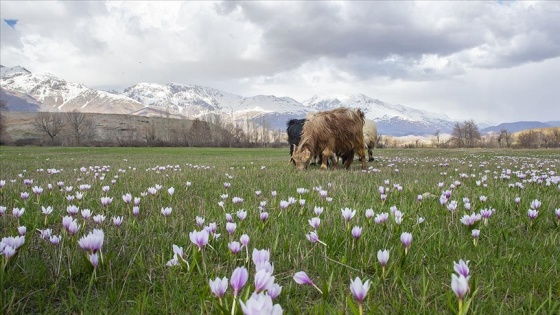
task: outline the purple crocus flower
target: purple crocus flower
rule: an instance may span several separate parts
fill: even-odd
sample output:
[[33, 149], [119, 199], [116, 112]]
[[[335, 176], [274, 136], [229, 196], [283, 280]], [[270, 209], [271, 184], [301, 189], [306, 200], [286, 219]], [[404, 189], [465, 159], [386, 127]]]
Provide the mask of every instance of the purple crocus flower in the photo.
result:
[[532, 225], [532, 221], [538, 216], [539, 212], [538, 210], [530, 209], [529, 209], [527, 213], [528, 216], [531, 221], [531, 223]]
[[132, 202], [132, 195], [129, 193], [124, 194], [126, 195], [122, 195], [122, 198], [125, 203], [128, 204]]
[[209, 238], [209, 234], [206, 230], [196, 231], [196, 230], [189, 233], [189, 237], [192, 243], [198, 246], [199, 252], [207, 243], [208, 245]]
[[273, 304], [272, 297], [267, 294], [261, 293], [253, 293], [249, 299], [244, 303], [243, 301], [239, 301], [244, 315], [257, 315], [266, 314], [275, 315], [279, 315], [283, 314], [283, 310], [279, 304]]
[[99, 260], [98, 253], [92, 253], [88, 255], [88, 257], [90, 262], [94, 268], [94, 269], [98, 266]]
[[215, 280], [209, 280], [209, 284], [210, 286], [211, 292], [219, 298], [223, 297], [227, 289], [228, 285], [228, 280], [225, 276], [221, 279], [217, 277]]
[[301, 271], [294, 274], [293, 278], [296, 283], [301, 285], [302, 284], [309, 284], [313, 285], [314, 283], [304, 271]]
[[340, 210], [344, 219], [348, 222], [355, 216], [356, 210], [353, 210], [349, 208], [345, 208]]
[[469, 287], [468, 284], [468, 279], [462, 275], [460, 275], [452, 274], [452, 278], [451, 285], [453, 291], [461, 301], [467, 292]]
[[59, 245], [61, 239], [61, 235], [51, 235], [49, 238], [49, 240], [52, 244], [56, 246]]
[[264, 269], [260, 269], [255, 275], [255, 292], [258, 293], [262, 291], [268, 290], [270, 286], [274, 283], [275, 278], [276, 277], [272, 276], [272, 273], [267, 271]]
[[267, 293], [273, 300], [277, 297], [278, 297], [281, 292], [282, 288], [283, 287], [275, 283], [274, 283], [267, 289]]
[[77, 220], [73, 220], [69, 225], [67, 231], [72, 235], [76, 234], [80, 227], [77, 222]]
[[102, 206], [107, 206], [112, 203], [113, 198], [111, 197], [101, 197], [101, 202]]
[[73, 217], [77, 215], [79, 212], [79, 207], [78, 207], [74, 205], [70, 205], [68, 206], [67, 207], [67, 213]]
[[245, 247], [248, 247], [250, 240], [249, 236], [247, 234], [243, 234], [240, 238], [240, 240], [241, 244]]
[[105, 219], [107, 217], [101, 214], [99, 214], [94, 216], [93, 217], [93, 221], [97, 224], [101, 224]]
[[314, 231], [311, 232], [307, 234], [306, 235], [307, 240], [308, 240], [313, 243], [319, 242], [319, 238], [317, 233]]
[[294, 274], [293, 278], [296, 283], [301, 284], [309, 284], [311, 285], [322, 294], [323, 293], [313, 282], [304, 271], [301, 271]]
[[316, 216], [317, 216], [321, 215], [324, 210], [323, 207], [314, 207], [314, 212]]
[[243, 209], [237, 211], [237, 216], [241, 222], [242, 221], [247, 217], [247, 211], [246, 211]]
[[357, 240], [361, 237], [362, 229], [361, 227], [355, 226], [354, 226], [351, 232], [352, 236]]
[[246, 283], [248, 279], [248, 272], [246, 268], [244, 267], [237, 267], [233, 272], [230, 280], [230, 284], [232, 287], [234, 291], [234, 297], [237, 297], [238, 293], [243, 287]]
[[320, 219], [319, 217], [315, 217], [313, 218], [308, 220], [309, 224], [316, 230], [317, 230], [320, 224]]
[[117, 217], [113, 217], [113, 223], [118, 229], [121, 226], [124, 220], [124, 217], [122, 216], [115, 216]]
[[542, 202], [536, 199], [531, 201], [530, 208], [534, 210], [538, 210], [541, 207], [542, 203]]
[[235, 241], [228, 243], [228, 248], [235, 254], [237, 254], [241, 249], [241, 244], [239, 242]]
[[264, 249], [260, 250], [257, 250], [255, 247], [252, 253], [252, 259], [254, 264], [257, 265], [258, 265], [265, 262], [269, 262], [270, 260], [270, 254], [269, 250]]
[[389, 257], [389, 251], [385, 249], [386, 250], [379, 250], [377, 254], [378, 261], [379, 261], [383, 268], [385, 267], [388, 261]]
[[13, 213], [13, 216], [19, 219], [23, 214], [25, 212], [25, 208], [13, 208], [12, 215]]
[[261, 221], [265, 222], [268, 218], [269, 215], [268, 212], [262, 212], [261, 211], [260, 216]]
[[469, 274], [469, 269], [468, 265], [469, 261], [467, 260], [466, 262], [461, 259], [460, 259], [458, 263], [454, 262], [454, 271], [459, 275], [461, 275], [465, 277], [466, 278], [468, 278]]
[[366, 280], [363, 284], [362, 281], [359, 277], [357, 277], [352, 281], [351, 279], [350, 285], [350, 289], [354, 297], [361, 304], [362, 304], [369, 290], [370, 286], [370, 280]]
[[236, 229], [237, 225], [236, 223], [231, 222], [227, 222], [226, 225], [226, 229], [227, 231], [230, 235], [234, 233]]
[[37, 195], [41, 195], [43, 191], [43, 188], [38, 186], [34, 186], [32, 189], [33, 192]]
[[374, 221], [377, 224], [383, 223], [387, 221], [389, 216], [388, 213], [384, 212], [385, 213], [380, 213], [375, 216]]
[[290, 204], [289, 202], [285, 200], [281, 200], [279, 203], [280, 208], [283, 210], [287, 209]]
[[410, 247], [412, 240], [412, 234], [407, 232], [403, 232], [400, 238], [402, 243], [405, 247], [405, 253], [406, 255], [409, 247]]
[[44, 215], [48, 215], [52, 213], [53, 209], [51, 206], [47, 206], [46, 209], [43, 205], [42, 207], [42, 212]]
[[163, 208], [162, 206], [161, 210], [160, 210], [162, 214], [166, 217], [167, 217], [171, 214], [172, 210], [172, 208], [171, 207], [167, 207]]
[[103, 230], [98, 229], [94, 229], [93, 231], [86, 235], [81, 238], [78, 242], [79, 246], [84, 250], [91, 252], [89, 253], [94, 253], [98, 252], [101, 248], [103, 244], [104, 238], [104, 234]]
[[67, 216], [63, 217], [62, 221], [62, 225], [64, 229], [68, 230], [69, 227], [73, 220], [74, 219], [70, 216]]
[[92, 213], [90, 209], [83, 209], [82, 211], [81, 209], [81, 214], [84, 220], [85, 220], [89, 219], [92, 215]]

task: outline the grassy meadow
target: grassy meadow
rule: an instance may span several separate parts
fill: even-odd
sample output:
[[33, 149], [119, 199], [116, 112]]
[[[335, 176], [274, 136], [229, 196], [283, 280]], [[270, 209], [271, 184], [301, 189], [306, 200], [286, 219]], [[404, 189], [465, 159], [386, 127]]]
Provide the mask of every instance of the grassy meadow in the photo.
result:
[[[286, 314], [540, 314], [560, 314], [560, 150], [480, 150], [390, 149], [374, 151], [376, 161], [368, 164], [368, 172], [362, 172], [358, 161], [349, 170], [320, 171], [316, 166], [299, 173], [289, 163], [288, 149], [154, 148], [78, 148], [0, 147], [0, 237], [4, 243], [0, 260], [0, 304], [3, 314], [225, 314], [242, 313], [241, 301], [247, 306], [254, 290], [266, 291]], [[257, 284], [253, 252], [269, 250], [268, 275], [274, 276], [275, 289]], [[460, 301], [452, 287], [452, 277], [460, 260], [468, 261], [468, 290]], [[101, 250], [83, 250], [78, 242], [96, 229], [104, 231]], [[349, 283], [357, 277], [371, 286], [362, 302], [353, 295]], [[227, 277], [228, 289], [221, 298], [212, 292], [208, 282]], [[209, 239], [195, 244], [189, 234], [204, 231]], [[6, 246], [21, 234], [25, 241], [13, 252]], [[249, 272], [247, 282], [231, 274], [241, 266]], [[378, 251], [387, 250], [390, 256], [384, 268], [378, 261]], [[406, 251], [400, 236], [409, 232], [413, 239]], [[295, 282], [294, 276], [303, 270], [309, 278], [301, 284]], [[92, 217], [104, 214], [105, 220], [97, 224]], [[123, 217], [120, 227], [115, 226], [113, 217]], [[344, 208], [355, 216], [344, 219]], [[128, 204], [123, 197], [128, 194], [133, 198]], [[539, 214], [530, 219], [530, 208]], [[138, 203], [133, 215], [134, 197]], [[475, 239], [472, 230], [480, 231]]]

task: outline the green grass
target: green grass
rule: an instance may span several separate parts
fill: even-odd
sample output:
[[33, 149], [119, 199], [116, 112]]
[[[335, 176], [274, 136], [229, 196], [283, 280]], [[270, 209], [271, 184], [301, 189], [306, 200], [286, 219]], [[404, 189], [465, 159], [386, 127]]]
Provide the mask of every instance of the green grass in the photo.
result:
[[[560, 310], [560, 229], [554, 209], [560, 208], [560, 190], [557, 184], [546, 185], [546, 180], [560, 172], [560, 150], [377, 150], [368, 174], [360, 172], [358, 163], [354, 163], [350, 171], [310, 169], [299, 173], [290, 165], [287, 149], [155, 148], [58, 148], [0, 147], [0, 179], [7, 182], [0, 190], [0, 205], [8, 209], [0, 218], [0, 237], [16, 236], [19, 225], [27, 226], [26, 242], [9, 261], [0, 280], [3, 314], [53, 313], [218, 314], [217, 299], [210, 294], [208, 279], [230, 277], [235, 267], [244, 266], [249, 270], [249, 280], [242, 295], [244, 302], [253, 290], [254, 264], [245, 262], [245, 248], [235, 256], [228, 249], [229, 236], [225, 228], [225, 213], [231, 213], [238, 225], [232, 239], [238, 241], [242, 234], [250, 235], [249, 254], [255, 249], [270, 249], [276, 283], [282, 286], [282, 294], [273, 302], [281, 305], [285, 314], [352, 313], [350, 278], [370, 279], [372, 285], [364, 303], [364, 313], [387, 314], [444, 314], [457, 312], [457, 299], [450, 288], [453, 261], [470, 260], [470, 314], [558, 314]], [[103, 260], [92, 279], [93, 268], [76, 241], [97, 226], [77, 216], [81, 228], [74, 237], [65, 235], [58, 248], [40, 238], [38, 229], [51, 228], [54, 234], [63, 234], [61, 221], [70, 203], [108, 216], [101, 227], [104, 231]], [[484, 208], [496, 208], [487, 225], [478, 223], [481, 233], [477, 247], [473, 243], [470, 230], [459, 221], [466, 213], [462, 199], [470, 198], [475, 213]], [[195, 216], [205, 217], [205, 224], [216, 222], [221, 236], [204, 249], [201, 257], [189, 239], [189, 232], [196, 230]], [[135, 198], [157, 183], [163, 187], [156, 195], [142, 197], [139, 218], [134, 218], [121, 196], [130, 192]], [[389, 213], [393, 205], [405, 214], [400, 226], [390, 217], [387, 223], [378, 225], [365, 217], [365, 209]], [[309, 242], [304, 235], [313, 230], [308, 222], [315, 206], [325, 207], [317, 233], [326, 246]], [[362, 238], [354, 241], [341, 215], [341, 209], [346, 207], [357, 210], [349, 226], [363, 226]], [[460, 181], [450, 197], [460, 204], [453, 215], [439, 201], [439, 196], [456, 181]], [[173, 256], [172, 244], [182, 246], [191, 268], [165, 265]], [[308, 189], [305, 206], [293, 205], [282, 212], [278, 203], [291, 197], [301, 198], [295, 190], [300, 187]], [[323, 296], [311, 286], [295, 284], [293, 274], [304, 270], [324, 292]], [[384, 277], [376, 257], [379, 249], [391, 250], [387, 269]], [[76, 193], [80, 184], [91, 184], [82, 201], [67, 202], [66, 195]], [[527, 211], [534, 198], [542, 202], [538, 217], [530, 226]], [[405, 231], [413, 234], [412, 246], [406, 256], [399, 236]], [[270, 216], [264, 228], [259, 218], [260, 201], [267, 201], [266, 208]], [[114, 227], [110, 218], [116, 215], [125, 215], [125, 224], [119, 229]], [[378, 190], [379, 185], [391, 188], [386, 201], [382, 203]], [[41, 206], [52, 206], [54, 210], [45, 224]], [[333, 201], [324, 201], [314, 189], [321, 186]], [[26, 207], [19, 221], [11, 214], [14, 207]], [[240, 223], [235, 214], [240, 209], [246, 209], [249, 217]], [[67, 194], [56, 186], [59, 181], [75, 189]], [[101, 206], [100, 197], [114, 197], [107, 209]], [[41, 186], [45, 190], [38, 200], [31, 186]], [[165, 220], [159, 209], [173, 207], [171, 215]], [[221, 194], [229, 194], [223, 210], [218, 204]], [[235, 206], [231, 200], [233, 196], [243, 197], [243, 203]], [[418, 202], [417, 195], [425, 193], [435, 195]], [[25, 204], [19, 195], [24, 191], [31, 193]], [[231, 308], [232, 292], [230, 287], [225, 300]], [[512, 171], [510, 179], [500, 177], [507, 168]], [[513, 174], [519, 171], [528, 175], [524, 180]], [[48, 174], [47, 169], [60, 169], [60, 174]], [[33, 184], [26, 188], [23, 179], [33, 179]], [[166, 190], [171, 187], [176, 188], [172, 199]], [[543, 179], [542, 183], [528, 181], [532, 177]], [[479, 200], [481, 194], [489, 197], [485, 203]], [[107, 195], [102, 190], [102, 186], [111, 186]], [[522, 198], [519, 207], [514, 201], [515, 196]], [[486, 187], [476, 184], [485, 177]], [[393, 184], [402, 185], [402, 191], [395, 190]], [[46, 188], [49, 183], [55, 187], [50, 193]], [[525, 188], [509, 187], [520, 182]], [[229, 189], [224, 189], [224, 182], [232, 183]], [[417, 224], [418, 217], [426, 218], [423, 223]], [[103, 166], [110, 167], [104, 172], [98, 171]]]

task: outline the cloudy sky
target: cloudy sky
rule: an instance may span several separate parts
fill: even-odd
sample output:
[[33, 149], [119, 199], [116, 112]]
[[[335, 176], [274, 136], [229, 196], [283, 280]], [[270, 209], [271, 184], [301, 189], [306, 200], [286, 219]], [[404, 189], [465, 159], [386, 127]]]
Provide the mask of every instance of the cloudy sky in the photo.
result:
[[[454, 119], [498, 122], [524, 120], [560, 120], [560, 53], [560, 2], [503, 1], [419, 2], [390, 1], [354, 2], [278, 2], [223, 2], [43, 1], [4, 1], [0, 1], [1, 23], [0, 59], [3, 66], [23, 66], [33, 72], [49, 72], [70, 81], [83, 83], [92, 88], [121, 90], [138, 82], [168, 83], [173, 82], [203, 85], [245, 96], [268, 94], [291, 97], [301, 102], [315, 95], [338, 95], [359, 93], [388, 102], [446, 114]], [[5, 19], [18, 19], [13, 28]]]

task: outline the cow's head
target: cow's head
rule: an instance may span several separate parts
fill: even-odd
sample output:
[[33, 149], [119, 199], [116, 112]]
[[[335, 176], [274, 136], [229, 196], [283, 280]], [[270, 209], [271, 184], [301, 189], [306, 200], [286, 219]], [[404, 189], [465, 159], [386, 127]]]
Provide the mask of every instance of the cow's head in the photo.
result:
[[300, 148], [296, 147], [293, 153], [292, 158], [298, 170], [303, 170], [307, 168], [310, 162], [311, 158], [311, 152], [309, 149], [305, 148]]

